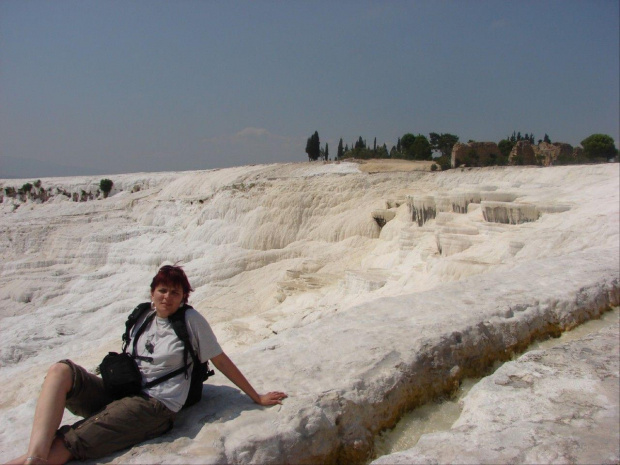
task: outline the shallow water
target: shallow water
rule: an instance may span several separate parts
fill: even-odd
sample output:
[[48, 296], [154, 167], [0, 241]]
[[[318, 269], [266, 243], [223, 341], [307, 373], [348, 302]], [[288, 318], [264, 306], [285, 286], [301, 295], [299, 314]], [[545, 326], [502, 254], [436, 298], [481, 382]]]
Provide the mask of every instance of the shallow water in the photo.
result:
[[419, 407], [404, 415], [393, 429], [382, 432], [375, 440], [375, 451], [376, 457], [393, 453], [411, 448], [417, 443], [420, 437], [424, 434], [448, 430], [460, 415], [461, 411], [460, 400], [476, 383], [479, 379], [465, 379], [454, 396], [448, 399], [442, 399]]
[[[404, 415], [394, 428], [379, 434], [375, 440], [375, 453], [377, 457], [409, 449], [415, 446], [423, 434], [449, 430], [453, 423], [457, 420], [461, 413], [460, 401], [481, 378], [471, 378], [464, 380], [456, 393], [450, 399], [441, 399], [435, 402], [424, 405]], [[540, 349], [549, 349], [558, 345], [578, 339], [616, 323], [620, 317], [620, 307], [616, 307], [611, 311], [605, 312], [599, 319], [591, 320], [569, 331], [564, 332], [560, 337], [535, 342], [529, 346], [525, 352]], [[502, 364], [498, 364], [495, 368], [497, 368]]]

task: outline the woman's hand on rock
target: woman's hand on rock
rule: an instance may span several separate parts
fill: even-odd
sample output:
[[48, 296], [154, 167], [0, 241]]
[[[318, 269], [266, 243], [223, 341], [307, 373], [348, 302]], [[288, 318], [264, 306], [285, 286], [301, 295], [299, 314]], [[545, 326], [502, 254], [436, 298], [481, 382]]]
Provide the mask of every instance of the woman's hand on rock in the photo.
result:
[[263, 406], [269, 406], [278, 404], [282, 404], [282, 400], [288, 397], [285, 393], [281, 392], [269, 392], [266, 394], [259, 394], [259, 399], [257, 403]]

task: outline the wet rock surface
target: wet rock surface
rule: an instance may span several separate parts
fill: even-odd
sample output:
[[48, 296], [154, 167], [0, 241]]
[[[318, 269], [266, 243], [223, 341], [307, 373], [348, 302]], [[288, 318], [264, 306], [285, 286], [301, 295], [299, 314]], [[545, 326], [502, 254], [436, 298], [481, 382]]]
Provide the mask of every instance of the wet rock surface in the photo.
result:
[[612, 326], [578, 340], [565, 343], [551, 349], [531, 351], [515, 361], [504, 364], [492, 375], [485, 378], [474, 387], [463, 400], [463, 412], [449, 431], [422, 436], [414, 448], [377, 459], [373, 465], [387, 464], [486, 463], [490, 464], [513, 463], [582, 463], [614, 464], [620, 462], [619, 403], [620, 396], [619, 381], [619, 328], [617, 320]]

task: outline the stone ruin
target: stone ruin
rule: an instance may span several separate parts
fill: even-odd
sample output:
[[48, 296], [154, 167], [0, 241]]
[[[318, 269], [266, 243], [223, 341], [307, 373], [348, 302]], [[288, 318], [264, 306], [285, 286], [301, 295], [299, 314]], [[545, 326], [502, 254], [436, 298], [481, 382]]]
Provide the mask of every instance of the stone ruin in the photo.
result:
[[522, 140], [516, 142], [510, 153], [508, 161], [509, 165], [536, 165], [537, 162], [534, 150], [531, 143], [526, 140]]
[[541, 142], [540, 144], [533, 146], [533, 147], [537, 161], [543, 166], [561, 165], [578, 163], [583, 157], [583, 149], [580, 147], [573, 148], [570, 144], [558, 142], [552, 143]]
[[[511, 165], [536, 165], [543, 166], [564, 165], [580, 163], [583, 159], [583, 149], [579, 147], [574, 147], [569, 144], [560, 142], [551, 143], [543, 142], [535, 145], [526, 140], [516, 142], [510, 153], [507, 163]], [[458, 143], [454, 145], [451, 157], [451, 164], [452, 168], [464, 165], [469, 167], [499, 165], [502, 157], [497, 144], [493, 142], [471, 142], [467, 143]]]
[[501, 153], [496, 142], [470, 142], [468, 143], [458, 143], [454, 145], [451, 156], [451, 165], [453, 168], [463, 164], [469, 166], [486, 166], [495, 164], [495, 161], [501, 157]]

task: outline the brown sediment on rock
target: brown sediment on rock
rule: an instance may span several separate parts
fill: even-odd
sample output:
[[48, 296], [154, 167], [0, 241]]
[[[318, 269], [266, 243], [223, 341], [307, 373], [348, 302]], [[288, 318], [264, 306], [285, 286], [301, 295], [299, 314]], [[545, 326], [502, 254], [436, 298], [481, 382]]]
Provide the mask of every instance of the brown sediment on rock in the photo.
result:
[[[321, 413], [311, 414], [318, 420], [304, 420], [295, 431], [277, 438], [280, 463], [305, 462], [306, 458], [322, 463], [363, 463], [372, 457], [375, 436], [382, 430], [393, 427], [404, 412], [454, 391], [463, 378], [483, 375], [495, 362], [505, 361], [528, 346], [532, 341], [559, 334], [601, 314], [620, 303], [620, 282], [613, 272], [618, 256], [602, 252], [577, 254], [569, 262], [563, 257], [541, 260], [537, 267], [523, 266], [491, 276], [486, 275], [446, 286], [443, 297], [427, 291], [405, 297], [407, 307], [421, 312], [402, 312], [402, 298], [398, 308], [392, 306], [396, 298], [379, 299], [348, 310], [348, 315], [336, 314], [316, 332], [311, 325], [285, 337], [278, 345], [275, 362], [281, 365], [295, 360], [297, 349], [294, 341], [306, 341], [304, 350], [313, 352], [320, 360], [307, 368], [318, 377], [309, 381], [317, 391], [310, 404], [320, 406]], [[548, 271], [560, 267], [562, 262], [578, 264], [577, 269], [566, 271], [573, 276], [555, 276], [551, 285]], [[374, 347], [365, 360], [352, 361], [360, 343]], [[460, 309], [458, 314], [451, 313], [449, 327], [442, 328], [448, 307]], [[311, 433], [302, 424], [318, 422], [323, 425]], [[331, 374], [341, 372], [345, 360], [348, 374], [334, 378]], [[332, 445], [317, 454], [317, 442]], [[486, 301], [475, 300], [475, 296], [487, 291]], [[337, 347], [337, 353], [325, 351], [325, 347]], [[260, 443], [255, 443], [251, 449], [260, 450]], [[502, 282], [502, 289], [491, 289]], [[298, 456], [285, 452], [293, 449]]]

